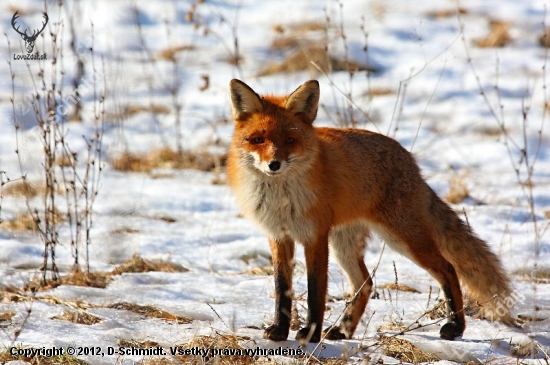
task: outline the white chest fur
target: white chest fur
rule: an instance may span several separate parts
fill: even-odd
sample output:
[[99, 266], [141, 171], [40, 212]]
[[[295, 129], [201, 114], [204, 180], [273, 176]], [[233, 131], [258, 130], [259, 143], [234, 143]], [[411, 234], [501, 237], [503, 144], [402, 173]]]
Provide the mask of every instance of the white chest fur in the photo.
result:
[[242, 183], [235, 191], [238, 203], [246, 216], [257, 223], [268, 234], [277, 240], [287, 236], [294, 240], [305, 244], [314, 237], [314, 224], [306, 215], [307, 210], [316, 202], [317, 198], [313, 190], [309, 189], [304, 178], [297, 174], [285, 174], [279, 177], [264, 176], [259, 174], [248, 174], [242, 179]]

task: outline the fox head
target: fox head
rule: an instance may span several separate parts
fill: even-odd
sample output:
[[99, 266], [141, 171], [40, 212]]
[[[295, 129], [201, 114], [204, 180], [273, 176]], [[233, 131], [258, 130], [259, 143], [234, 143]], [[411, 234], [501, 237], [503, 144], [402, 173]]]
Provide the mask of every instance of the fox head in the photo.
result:
[[232, 147], [237, 149], [243, 163], [269, 176], [279, 176], [288, 172], [302, 170], [310, 164], [317, 150], [317, 141], [312, 123], [316, 119], [320, 91], [318, 82], [314, 80], [308, 81], [302, 85], [287, 97], [265, 96], [261, 97], [242, 81], [234, 79], [230, 83], [230, 91], [232, 114], [235, 121], [235, 130]]

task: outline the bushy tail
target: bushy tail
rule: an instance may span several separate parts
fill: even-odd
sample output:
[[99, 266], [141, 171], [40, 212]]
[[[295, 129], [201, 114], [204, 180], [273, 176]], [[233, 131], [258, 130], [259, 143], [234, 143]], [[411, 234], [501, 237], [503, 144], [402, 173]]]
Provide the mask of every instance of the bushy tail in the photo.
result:
[[483, 316], [491, 320], [498, 320], [508, 325], [517, 325], [510, 311], [514, 303], [518, 301], [518, 296], [512, 292], [509, 279], [499, 259], [490, 249], [487, 244], [476, 235], [467, 224], [460, 220], [456, 213], [432, 191], [430, 211], [436, 223], [439, 245], [442, 254], [453, 266], [469, 299], [479, 305]]

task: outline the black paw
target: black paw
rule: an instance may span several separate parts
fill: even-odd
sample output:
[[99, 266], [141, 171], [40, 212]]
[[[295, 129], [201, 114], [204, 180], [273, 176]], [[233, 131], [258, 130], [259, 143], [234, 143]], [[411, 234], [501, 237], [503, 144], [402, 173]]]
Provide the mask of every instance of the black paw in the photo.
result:
[[265, 329], [263, 337], [266, 339], [269, 339], [273, 341], [283, 341], [287, 340], [289, 332], [289, 327], [285, 328], [279, 327], [275, 325], [272, 325]]
[[321, 331], [311, 326], [307, 326], [307, 327], [302, 328], [297, 332], [296, 339], [297, 340], [301, 343], [305, 343], [312, 342], [316, 343], [320, 341], [321, 337]]
[[331, 340], [338, 340], [347, 339], [347, 337], [342, 331], [339, 327], [329, 327], [323, 331], [324, 334], [326, 339]]
[[455, 322], [451, 321], [442, 326], [440, 330], [440, 337], [446, 340], [450, 340], [451, 341], [460, 336], [463, 334], [464, 328], [460, 326]]

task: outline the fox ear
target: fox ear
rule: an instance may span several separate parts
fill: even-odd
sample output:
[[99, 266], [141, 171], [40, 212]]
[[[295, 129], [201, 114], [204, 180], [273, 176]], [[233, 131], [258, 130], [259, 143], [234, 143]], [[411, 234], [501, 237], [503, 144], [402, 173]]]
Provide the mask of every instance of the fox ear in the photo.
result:
[[240, 121], [246, 119], [249, 114], [263, 111], [262, 102], [258, 94], [255, 93], [250, 87], [240, 80], [234, 79], [230, 83], [230, 93], [232, 109], [232, 114], [235, 121]]
[[287, 109], [297, 114], [299, 113], [303, 115], [309, 123], [313, 123], [316, 117], [318, 108], [318, 104], [320, 93], [318, 80], [310, 80], [303, 84], [292, 93], [290, 95], [287, 99], [285, 106]]

